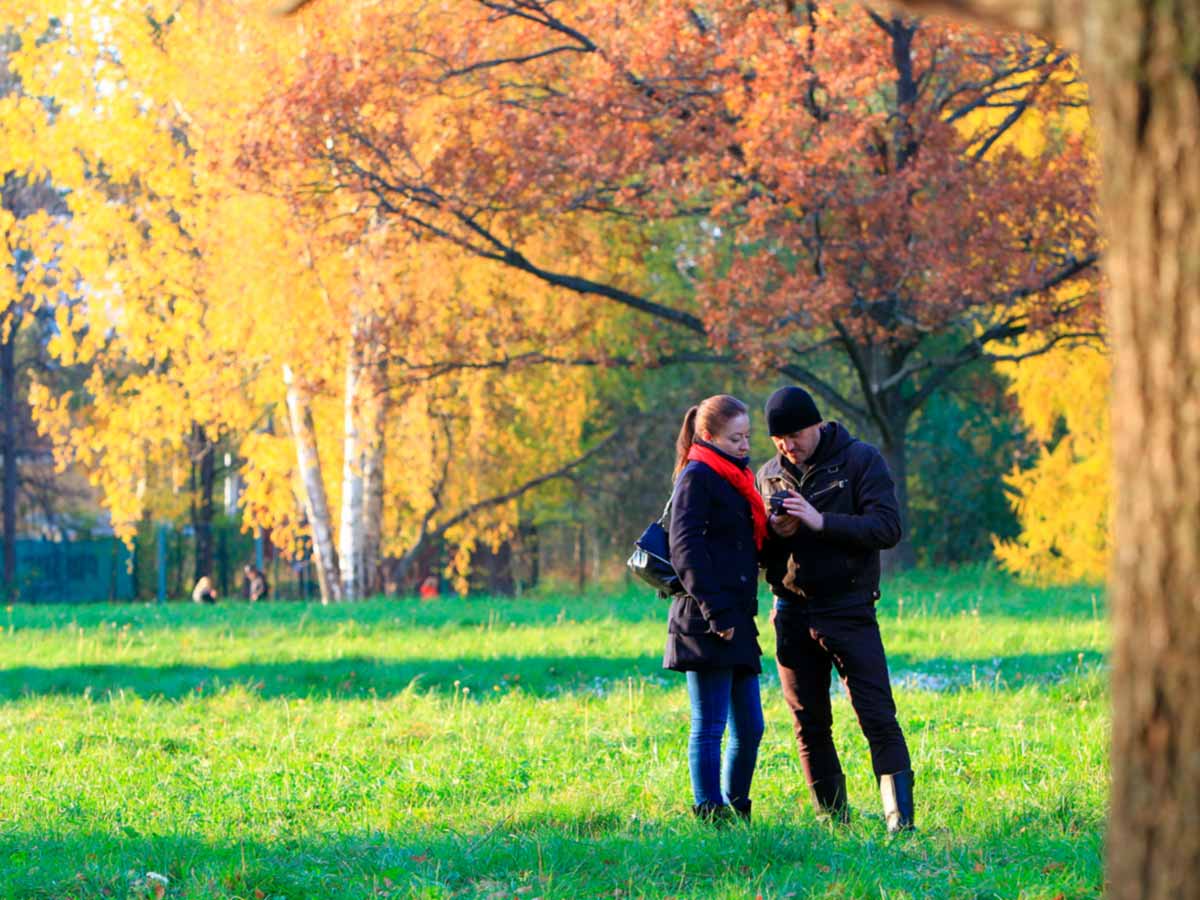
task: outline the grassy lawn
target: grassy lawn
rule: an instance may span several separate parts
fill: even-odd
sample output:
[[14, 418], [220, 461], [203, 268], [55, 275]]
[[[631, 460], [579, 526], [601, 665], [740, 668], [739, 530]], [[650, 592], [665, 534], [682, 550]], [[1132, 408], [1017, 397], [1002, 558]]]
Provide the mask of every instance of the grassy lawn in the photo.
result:
[[[550, 596], [509, 600], [380, 601], [331, 609], [299, 604], [16, 607], [0, 615], [0, 897], [245, 897], [723, 898], [854, 897], [1077, 898], [1101, 895], [1109, 720], [1105, 657], [1110, 637], [1101, 594], [1087, 588], [1034, 590], [979, 569], [909, 576], [886, 585], [880, 613], [917, 778], [918, 834], [886, 841], [867, 750], [844, 693], [838, 691], [834, 716], [856, 817], [842, 829], [818, 822], [809, 806], [773, 665], [763, 679], [767, 730], [755, 779], [755, 823], [718, 832], [692, 822], [685, 752], [688, 707], [681, 676], [660, 670], [666, 605], [636, 588], [621, 596]], [[774, 646], [764, 623], [764, 651]]]

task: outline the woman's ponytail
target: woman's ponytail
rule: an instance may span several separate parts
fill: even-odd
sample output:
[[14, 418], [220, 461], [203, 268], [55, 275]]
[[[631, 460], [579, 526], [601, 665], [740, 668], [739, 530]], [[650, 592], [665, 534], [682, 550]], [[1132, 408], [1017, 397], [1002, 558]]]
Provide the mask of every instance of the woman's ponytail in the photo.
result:
[[674, 478], [678, 476], [687, 463], [689, 454], [695, 439], [696, 427], [696, 421], [700, 406], [692, 406], [685, 415], [676, 443], [676, 460], [674, 472]]

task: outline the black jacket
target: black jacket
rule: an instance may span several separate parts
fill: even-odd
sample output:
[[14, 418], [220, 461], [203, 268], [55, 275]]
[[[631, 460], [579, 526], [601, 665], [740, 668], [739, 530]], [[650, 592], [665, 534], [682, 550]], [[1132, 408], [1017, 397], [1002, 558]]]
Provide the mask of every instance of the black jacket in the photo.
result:
[[[754, 621], [757, 611], [758, 552], [754, 542], [752, 518], [748, 502], [729, 482], [703, 463], [692, 461], [683, 469], [676, 482], [669, 523], [671, 561], [687, 592], [672, 598], [663, 667], [680, 671], [716, 668], [741, 668], [761, 672], [761, 650], [757, 641], [758, 630]], [[714, 632], [734, 628], [733, 640], [722, 640]], [[740, 464], [746, 462], [722, 453], [726, 458]]]
[[802, 525], [794, 536], [785, 539], [770, 531], [762, 553], [767, 581], [776, 597], [805, 603], [814, 610], [877, 600], [880, 574], [880, 551], [895, 546], [901, 538], [901, 519], [893, 480], [883, 457], [876, 448], [851, 436], [846, 429], [834, 421], [822, 427], [821, 439], [810, 460], [811, 466], [804, 475], [779, 454], [760, 468], [756, 481], [765, 501], [778, 490], [798, 490], [824, 517], [824, 530], [815, 533]]

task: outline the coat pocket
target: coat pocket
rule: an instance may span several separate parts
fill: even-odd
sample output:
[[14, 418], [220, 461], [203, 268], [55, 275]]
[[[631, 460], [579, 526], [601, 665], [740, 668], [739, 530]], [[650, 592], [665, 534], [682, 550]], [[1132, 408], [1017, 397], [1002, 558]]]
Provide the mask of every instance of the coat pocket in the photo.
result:
[[707, 620], [701, 616], [687, 617], [672, 623], [674, 633], [695, 636], [707, 634], [711, 632], [710, 626]]
[[708, 633], [710, 630], [708, 621], [705, 619], [698, 603], [691, 595], [681, 594], [673, 598], [669, 615], [668, 632], [673, 634], [696, 635]]

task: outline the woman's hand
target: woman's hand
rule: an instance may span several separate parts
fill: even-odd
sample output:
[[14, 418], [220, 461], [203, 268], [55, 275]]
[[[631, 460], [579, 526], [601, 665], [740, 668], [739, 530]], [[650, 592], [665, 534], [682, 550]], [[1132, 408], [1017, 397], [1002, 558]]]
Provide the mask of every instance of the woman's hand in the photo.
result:
[[799, 530], [801, 523], [799, 519], [791, 515], [780, 515], [772, 513], [769, 520], [771, 530], [777, 535], [781, 537], [788, 538], [792, 536]]
[[721, 639], [726, 641], [730, 641], [733, 639], [735, 628], [731, 627], [724, 631], [713, 632]]

